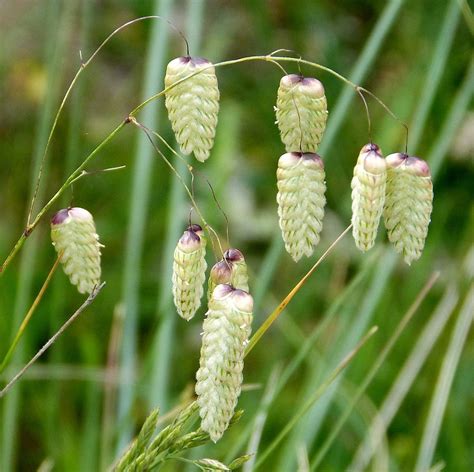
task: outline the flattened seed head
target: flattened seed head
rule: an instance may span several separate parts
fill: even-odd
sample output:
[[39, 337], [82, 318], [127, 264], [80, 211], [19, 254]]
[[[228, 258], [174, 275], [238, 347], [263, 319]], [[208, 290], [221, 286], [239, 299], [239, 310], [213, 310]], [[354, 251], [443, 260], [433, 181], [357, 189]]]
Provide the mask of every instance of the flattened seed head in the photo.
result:
[[[179, 248], [185, 252], [193, 252], [201, 247], [201, 238], [199, 234], [202, 230], [199, 225], [191, 225], [183, 234], [179, 241]], [[199, 230], [195, 231], [194, 228], [195, 227], [199, 228]]]
[[235, 291], [235, 290], [231, 285], [227, 284], [220, 284], [215, 287], [215, 288], [212, 294], [212, 299], [215, 300], [221, 300], [229, 296], [230, 296], [231, 293]]
[[430, 169], [426, 161], [414, 156], [410, 156], [405, 160], [405, 165], [408, 170], [415, 175], [423, 177], [427, 177], [431, 176]]
[[304, 93], [312, 96], [315, 98], [320, 98], [324, 96], [325, 92], [323, 84], [317, 79], [296, 74], [290, 74], [283, 77], [280, 82], [280, 85], [284, 87], [290, 88], [294, 86], [300, 86]]
[[168, 67], [167, 65], [169, 71], [173, 71], [175, 70], [179, 71], [183, 69], [183, 66], [187, 66], [194, 69], [199, 68], [205, 67], [211, 65], [211, 61], [201, 57], [181, 56], [176, 58], [169, 62]]
[[229, 248], [224, 254], [224, 259], [229, 262], [238, 262], [244, 260], [244, 256], [240, 250], [233, 248]]
[[404, 153], [392, 153], [385, 158], [387, 166], [391, 168], [396, 168], [405, 163], [407, 158], [408, 158], [408, 155]]
[[235, 289], [231, 296], [236, 307], [239, 311], [247, 313], [253, 313], [253, 298], [250, 294], [245, 291], [239, 289]]
[[51, 225], [57, 225], [62, 224], [72, 219], [87, 221], [93, 221], [93, 218], [90, 212], [82, 208], [76, 207], [68, 208], [59, 210], [51, 219]]
[[221, 284], [226, 284], [230, 283], [232, 275], [232, 268], [230, 264], [223, 259], [215, 264], [212, 268], [210, 272], [210, 278], [214, 284], [218, 285]]
[[369, 143], [362, 147], [358, 157], [358, 164], [362, 165], [365, 171], [376, 175], [384, 173], [386, 170], [387, 165], [384, 159], [379, 146], [373, 143]]

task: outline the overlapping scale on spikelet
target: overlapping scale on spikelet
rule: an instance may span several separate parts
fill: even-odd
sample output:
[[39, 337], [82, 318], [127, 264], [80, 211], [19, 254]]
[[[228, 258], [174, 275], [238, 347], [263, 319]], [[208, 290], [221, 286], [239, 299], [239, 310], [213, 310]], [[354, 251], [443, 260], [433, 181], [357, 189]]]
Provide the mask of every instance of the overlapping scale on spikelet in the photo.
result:
[[430, 170], [427, 164], [424, 160], [401, 153], [390, 154], [386, 159], [388, 176], [387, 181], [386, 197], [384, 209], [384, 219], [389, 239], [397, 251], [402, 254], [406, 263], [410, 265], [413, 260], [418, 260], [422, 253], [428, 231], [432, 209], [433, 189]]
[[165, 103], [175, 136], [183, 154], [194, 153], [196, 159], [202, 162], [208, 158], [213, 144], [217, 125], [219, 105], [219, 92], [215, 69], [209, 61], [203, 58], [194, 58], [188, 56], [176, 58], [168, 64], [165, 77], [165, 87], [167, 88], [178, 81], [200, 70], [201, 72], [180, 83], [166, 92], [165, 97]]
[[288, 152], [300, 151], [305, 152], [316, 152], [321, 141], [326, 125], [328, 113], [324, 87], [320, 81], [314, 78], [306, 78], [300, 75], [290, 74], [281, 78], [277, 96], [276, 116], [281, 138]]
[[322, 159], [316, 154], [291, 152], [281, 156], [278, 163], [277, 176], [278, 193], [277, 195], [279, 222], [280, 227], [287, 252], [297, 261], [304, 255], [311, 256], [320, 239], [320, 235], [326, 200], [325, 195], [326, 188], [324, 166]]
[[174, 256], [172, 280], [172, 289], [174, 301], [178, 314], [183, 318], [189, 321], [193, 317], [200, 306], [202, 296], [204, 291], [205, 273], [207, 266], [205, 258], [205, 253], [206, 241], [202, 229], [199, 225], [190, 225], [179, 240], [174, 252]]
[[77, 286], [79, 293], [91, 293], [95, 286], [99, 285], [101, 274], [101, 254], [100, 249], [102, 246], [99, 241], [92, 215], [85, 209], [75, 207], [71, 208], [63, 209], [56, 213], [51, 220], [51, 236], [53, 244], [57, 253], [62, 254], [61, 261], [64, 272], [68, 275], [71, 283]]
[[210, 299], [216, 286], [220, 284], [228, 284], [233, 286], [234, 288], [243, 290], [248, 292], [249, 291], [247, 266], [242, 252], [233, 248], [226, 251], [222, 260], [216, 263], [211, 269], [208, 284], [208, 300]]
[[366, 251], [373, 247], [376, 237], [380, 219], [384, 206], [387, 175], [386, 168], [386, 163], [381, 153], [380, 149], [376, 144], [370, 143], [363, 147], [358, 157], [357, 163], [354, 169], [354, 175], [351, 183], [352, 191], [352, 230], [354, 239], [357, 247], [362, 251]]
[[201, 421], [201, 428], [209, 434], [211, 439], [215, 442], [220, 439], [227, 428], [232, 417], [240, 394], [243, 377], [244, 355], [247, 342], [251, 332], [253, 301], [252, 297], [247, 292], [222, 284], [215, 288], [209, 302], [209, 308], [203, 326], [203, 332], [200, 362], [200, 367], [196, 375], [197, 382], [195, 388]]

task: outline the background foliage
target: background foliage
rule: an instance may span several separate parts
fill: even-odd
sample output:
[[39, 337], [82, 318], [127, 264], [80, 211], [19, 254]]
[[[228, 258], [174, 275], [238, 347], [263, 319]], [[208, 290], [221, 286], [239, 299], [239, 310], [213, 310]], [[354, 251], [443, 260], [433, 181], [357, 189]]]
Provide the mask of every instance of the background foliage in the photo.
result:
[[[381, 230], [376, 248], [366, 255], [358, 253], [350, 237], [344, 238], [246, 360], [245, 381], [251, 387], [241, 395], [242, 420], [217, 444], [200, 450], [197, 456], [228, 460], [246, 452], [257, 411], [266, 418], [259, 449], [265, 449], [334, 366], [373, 323], [380, 330], [349, 368], [259, 469], [268, 470], [305, 470], [305, 458], [312, 462], [396, 326], [434, 270], [442, 274], [323, 458], [323, 470], [342, 470], [349, 465], [369, 426], [428, 323], [440, 312], [439, 336], [430, 336], [435, 345], [421, 347], [421, 365], [388, 428], [379, 456], [393, 470], [413, 470], [424, 441], [434, 440], [433, 464], [443, 461], [448, 470], [473, 470], [474, 452], [469, 443], [474, 419], [472, 364], [474, 360], [472, 337], [456, 343], [463, 351], [458, 363], [452, 350], [457, 320], [464, 316], [467, 333], [472, 302], [474, 210], [472, 197], [474, 116], [473, 112], [472, 15], [464, 1], [275, 1], [211, 2], [165, 0], [105, 2], [85, 0], [31, 2], [27, 0], [0, 4], [1, 56], [0, 254], [4, 259], [23, 229], [39, 161], [57, 106], [80, 63], [79, 50], [86, 59], [109, 33], [124, 22], [141, 15], [160, 14], [174, 22], [189, 38], [192, 53], [217, 61], [285, 49], [332, 68], [379, 95], [410, 128], [408, 152], [429, 160], [435, 179], [434, 210], [426, 247], [421, 260], [408, 267], [394, 254]], [[89, 171], [125, 164], [126, 170], [87, 176], [62, 197], [61, 204], [82, 206], [93, 212], [104, 247], [103, 278], [108, 283], [93, 305], [0, 403], [0, 470], [34, 470], [42, 463], [57, 470], [99, 470], [110, 464], [154, 406], [166, 413], [191, 395], [199, 353], [202, 310], [190, 324], [177, 319], [170, 298], [170, 271], [173, 245], [186, 224], [190, 206], [176, 180], [136, 128], [127, 127], [90, 163]], [[254, 62], [218, 69], [221, 103], [216, 145], [208, 162], [191, 164], [211, 181], [219, 201], [228, 216], [231, 245], [242, 250], [248, 261], [256, 306], [254, 330], [315, 261], [307, 259], [295, 265], [283, 250], [277, 224], [275, 170], [278, 157], [284, 152], [275, 122], [273, 107], [281, 72], [269, 64]], [[50, 151], [38, 197], [44, 204], [79, 163], [143, 99], [161, 90], [165, 63], [184, 52], [182, 40], [162, 22], [151, 20], [131, 26], [114, 38], [83, 73], [61, 118]], [[321, 73], [329, 105], [329, 124], [320, 152], [326, 162], [328, 207], [319, 255], [350, 221], [350, 180], [357, 153], [368, 140], [364, 108], [352, 90], [329, 75]], [[4, 353], [55, 259], [46, 218], [0, 281], [0, 356]], [[10, 379], [83, 300], [58, 270], [2, 380]], [[404, 149], [404, 129], [373, 101], [369, 101], [374, 139], [386, 154]], [[194, 189], [206, 218], [224, 237], [226, 220], [216, 206], [205, 180], [197, 176]], [[162, 100], [146, 108], [139, 119], [174, 143]], [[299, 353], [302, 361], [266, 408], [265, 400]], [[443, 382], [450, 394], [445, 408], [442, 401], [430, 409], [431, 398]], [[315, 328], [320, 334], [306, 351], [299, 350]], [[424, 428], [431, 417], [442, 421], [438, 438], [435, 427]], [[312, 76], [315, 72], [303, 66], [302, 72]], [[182, 470], [177, 462], [170, 470]]]

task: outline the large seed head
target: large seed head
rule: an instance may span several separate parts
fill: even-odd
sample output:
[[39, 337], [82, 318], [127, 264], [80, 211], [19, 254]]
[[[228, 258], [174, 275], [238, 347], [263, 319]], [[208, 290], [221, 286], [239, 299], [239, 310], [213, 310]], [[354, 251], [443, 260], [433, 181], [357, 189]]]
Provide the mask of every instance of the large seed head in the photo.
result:
[[51, 236], [53, 244], [57, 253], [61, 254], [61, 261], [64, 271], [68, 276], [72, 284], [76, 285], [79, 293], [91, 293], [95, 286], [99, 285], [101, 273], [101, 267], [100, 262], [101, 256], [100, 249], [102, 246], [99, 241], [92, 215], [87, 210], [80, 208], [69, 208], [58, 211], [51, 220]]
[[203, 58], [194, 58], [188, 56], [176, 58], [168, 64], [165, 77], [165, 87], [168, 88], [180, 80], [194, 73], [199, 72], [168, 90], [165, 94], [165, 103], [175, 136], [184, 154], [194, 153], [196, 159], [202, 162], [207, 159], [213, 146], [217, 123], [217, 118], [219, 107], [219, 92], [215, 69], [209, 61]]
[[202, 233], [202, 228], [198, 225], [190, 225], [179, 240], [174, 253], [174, 257], [172, 281], [172, 289], [175, 305], [180, 316], [188, 321], [194, 316], [200, 305], [200, 301], [204, 291], [203, 287], [205, 279], [205, 273], [207, 266], [205, 258], [205, 251], [206, 241]]
[[237, 249], [231, 248], [224, 253], [224, 258], [213, 266], [210, 272], [208, 283], [208, 300], [210, 299], [216, 286], [220, 284], [228, 284], [233, 286], [234, 288], [243, 290], [249, 292], [247, 266], [242, 252]]
[[325, 129], [328, 112], [324, 88], [321, 82], [314, 78], [306, 78], [300, 75], [291, 74], [283, 77], [280, 82], [277, 96], [276, 117], [282, 140], [288, 152], [300, 151], [305, 153], [316, 152], [320, 143]]
[[384, 209], [384, 219], [389, 239], [397, 251], [402, 254], [406, 263], [410, 265], [412, 261], [420, 257], [425, 243], [432, 210], [433, 189], [430, 171], [427, 163], [416, 157], [411, 157], [403, 153], [395, 153], [386, 157], [388, 175], [387, 182], [386, 197]]
[[358, 157], [357, 163], [354, 169], [354, 175], [351, 183], [352, 191], [352, 216], [353, 234], [356, 245], [361, 251], [367, 251], [374, 245], [385, 199], [385, 192], [387, 176], [386, 167], [386, 163], [381, 153], [380, 149], [376, 144], [370, 143], [363, 147]]
[[240, 394], [243, 377], [243, 361], [246, 347], [251, 330], [253, 303], [252, 297], [245, 291], [237, 289], [227, 284], [216, 285], [209, 302], [209, 308], [203, 326], [203, 334], [200, 361], [200, 367], [196, 375], [197, 382], [195, 387], [201, 420], [201, 428], [209, 434], [211, 439], [215, 442], [220, 439], [227, 428], [232, 417]]
[[311, 256], [315, 247], [319, 243], [326, 200], [325, 195], [326, 188], [324, 166], [322, 159], [316, 154], [291, 152], [281, 156], [278, 163], [277, 178], [278, 192], [277, 196], [279, 223], [286, 250], [296, 262], [304, 255]]

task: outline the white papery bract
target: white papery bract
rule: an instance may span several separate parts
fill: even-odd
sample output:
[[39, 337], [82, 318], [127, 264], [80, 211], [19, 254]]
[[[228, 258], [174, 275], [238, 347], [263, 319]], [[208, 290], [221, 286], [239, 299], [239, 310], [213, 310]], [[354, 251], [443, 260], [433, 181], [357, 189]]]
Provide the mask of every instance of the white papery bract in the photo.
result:
[[216, 263], [211, 269], [208, 284], [208, 300], [210, 299], [216, 286], [220, 284], [228, 284], [233, 286], [234, 288], [243, 290], [248, 292], [249, 291], [247, 266], [242, 252], [237, 249], [231, 248], [226, 251], [222, 260]]

